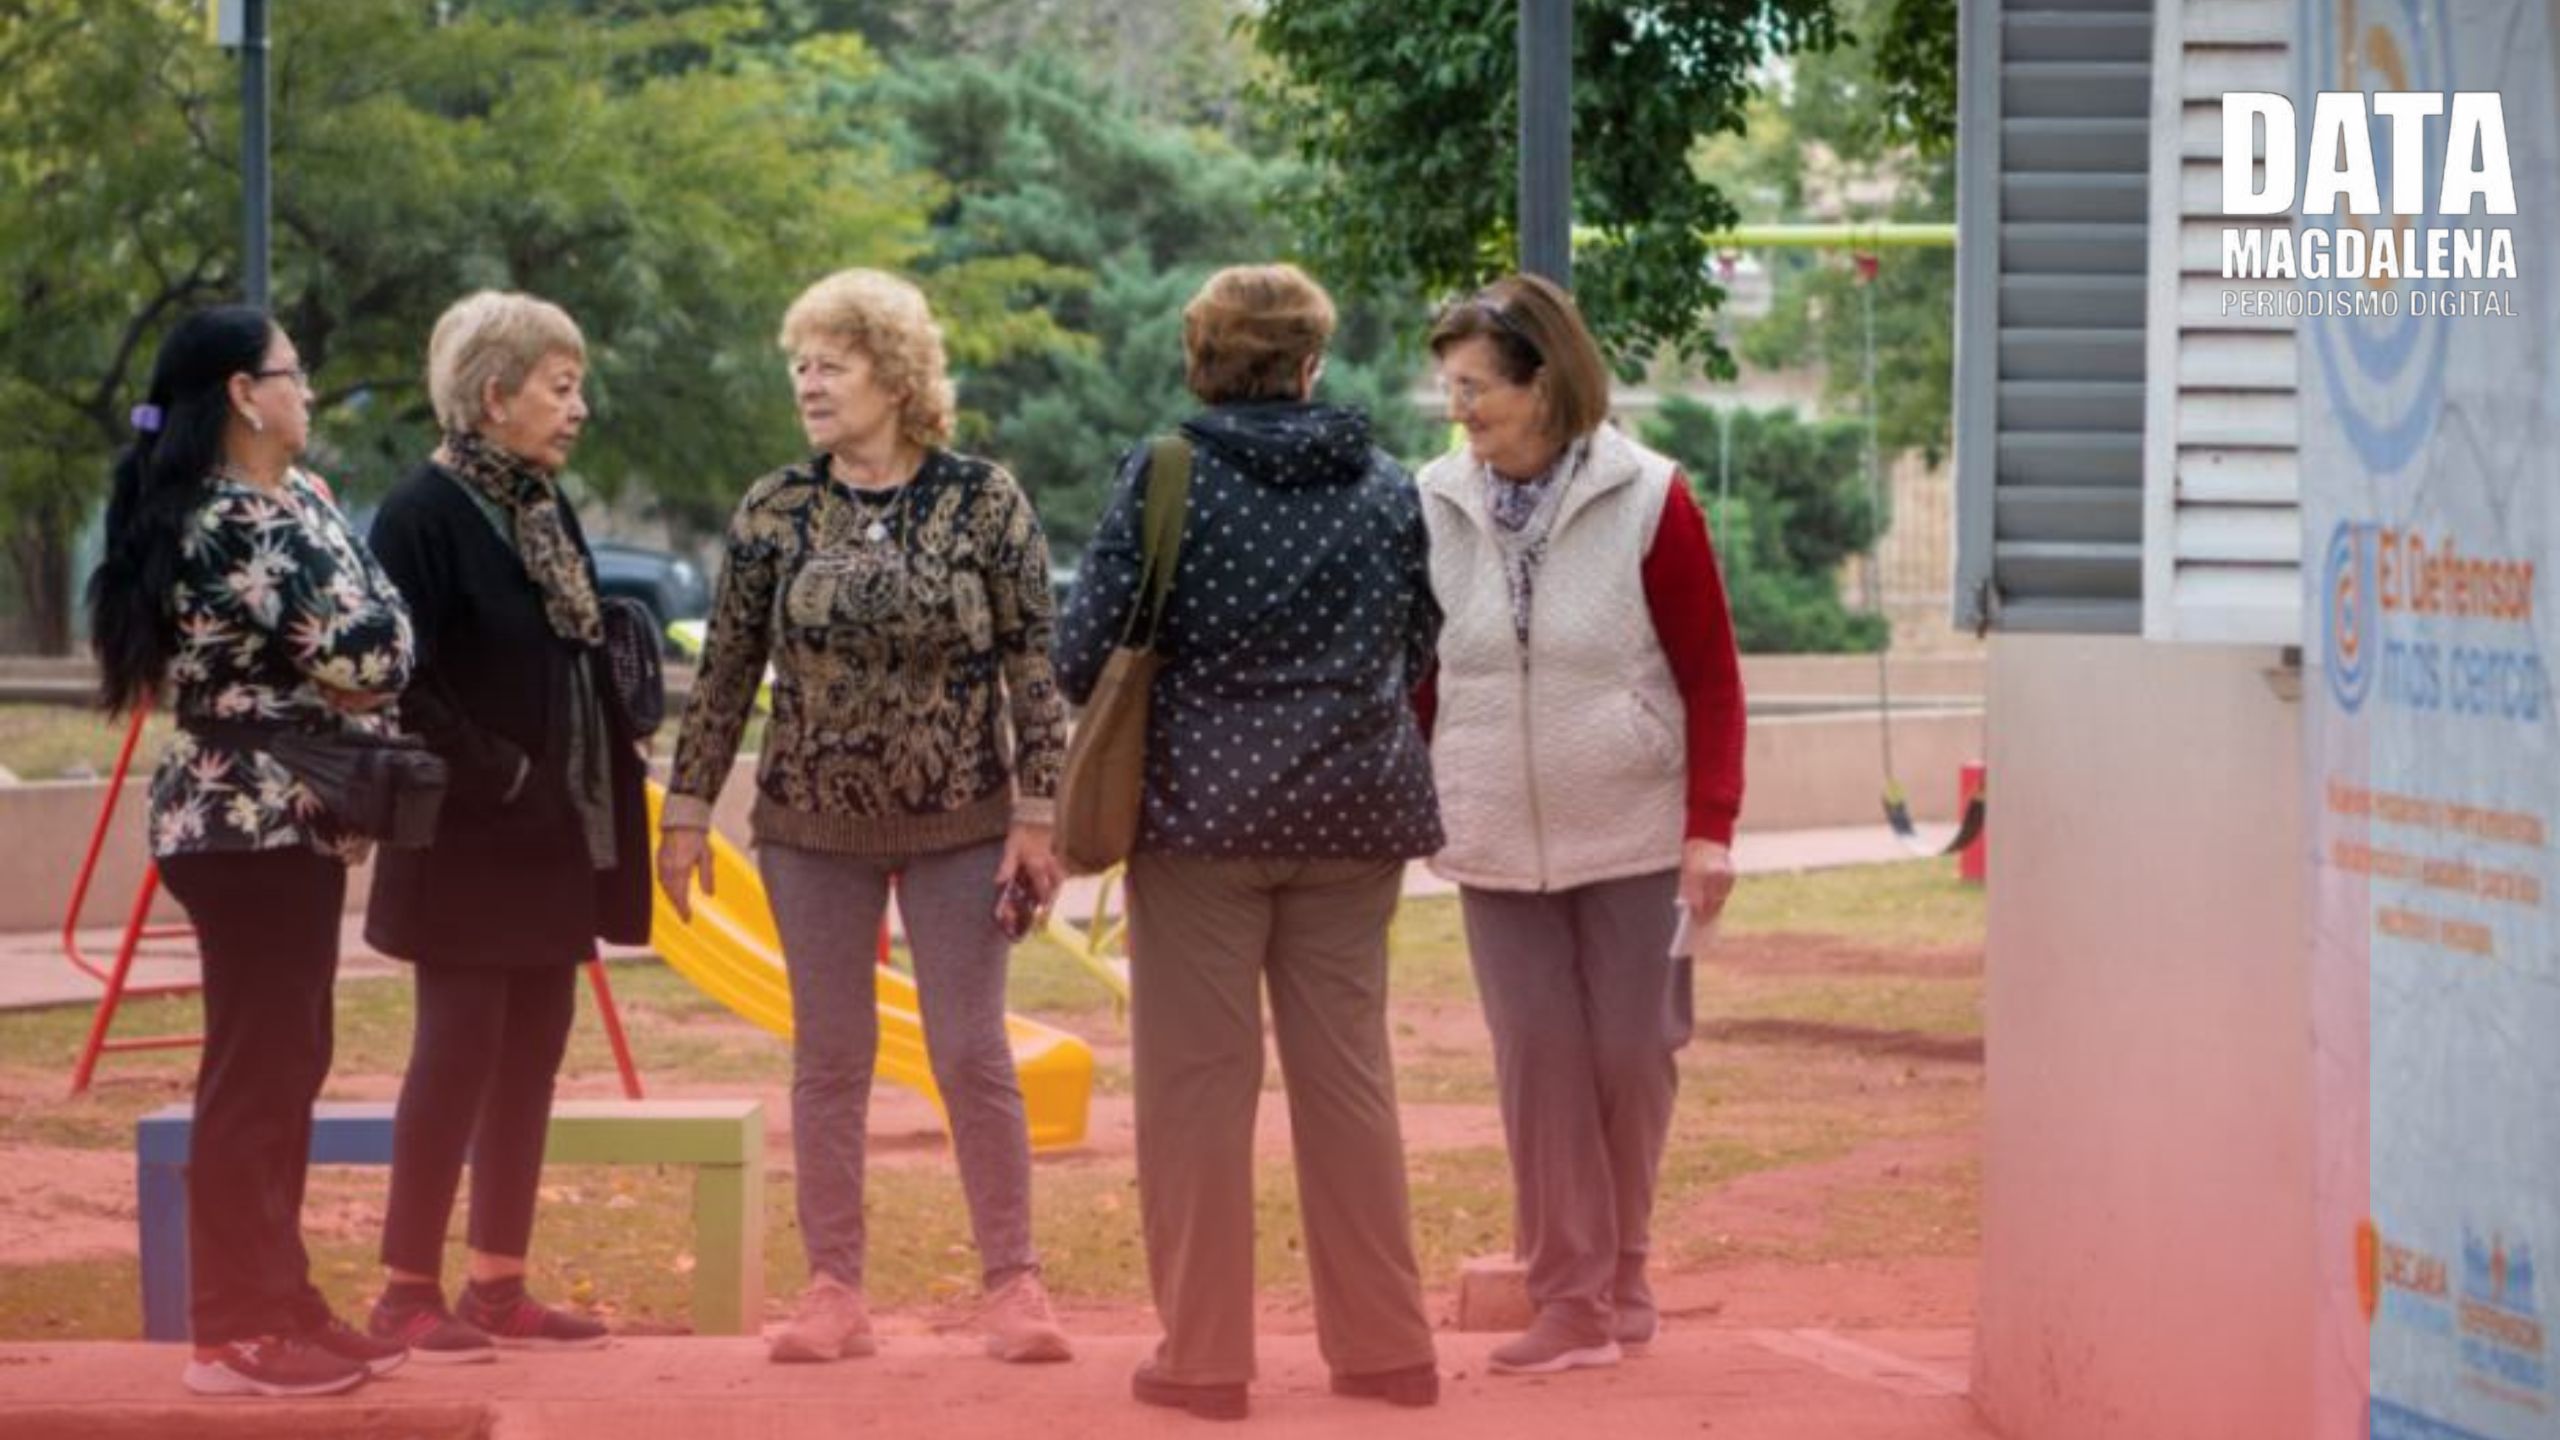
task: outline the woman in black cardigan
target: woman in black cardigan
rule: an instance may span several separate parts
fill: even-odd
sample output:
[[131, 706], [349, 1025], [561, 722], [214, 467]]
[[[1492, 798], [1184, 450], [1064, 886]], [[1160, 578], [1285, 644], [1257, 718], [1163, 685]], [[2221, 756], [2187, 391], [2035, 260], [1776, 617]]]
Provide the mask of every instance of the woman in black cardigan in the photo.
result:
[[[422, 1362], [490, 1359], [492, 1347], [597, 1348], [607, 1340], [602, 1324], [534, 1301], [523, 1280], [555, 1077], [575, 1012], [577, 967], [602, 939], [638, 944], [650, 931], [642, 761], [605, 659], [592, 556], [557, 480], [583, 423], [584, 340], [566, 312], [530, 296], [481, 292], [454, 305], [437, 324], [429, 349], [429, 388], [445, 436], [434, 456], [391, 491], [371, 532], [376, 553], [409, 602], [417, 633], [419, 667], [401, 715], [452, 768], [438, 839], [425, 850], [385, 851], [378, 863], [365, 932], [372, 946], [417, 966], [416, 1037], [395, 1120], [394, 1157], [383, 1247], [387, 1287], [370, 1320], [375, 1334], [404, 1341]], [[467, 1288], [448, 1311], [439, 1278], [444, 1237], [465, 1155], [472, 1159]]]

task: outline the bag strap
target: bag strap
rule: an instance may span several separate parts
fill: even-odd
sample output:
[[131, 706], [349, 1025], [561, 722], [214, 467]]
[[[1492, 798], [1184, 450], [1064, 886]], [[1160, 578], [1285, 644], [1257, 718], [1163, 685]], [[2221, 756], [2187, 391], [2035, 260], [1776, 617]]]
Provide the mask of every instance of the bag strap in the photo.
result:
[[1146, 485], [1140, 594], [1122, 638], [1123, 647], [1132, 647], [1143, 632], [1146, 648], [1153, 647], [1178, 566], [1192, 471], [1192, 448], [1186, 437], [1176, 434], [1156, 438], [1151, 445]]
[[203, 741], [234, 748], [271, 751], [277, 742], [299, 739], [338, 743], [373, 749], [425, 749], [424, 741], [418, 737], [339, 728], [324, 729], [288, 720], [181, 716], [176, 721], [178, 728]]

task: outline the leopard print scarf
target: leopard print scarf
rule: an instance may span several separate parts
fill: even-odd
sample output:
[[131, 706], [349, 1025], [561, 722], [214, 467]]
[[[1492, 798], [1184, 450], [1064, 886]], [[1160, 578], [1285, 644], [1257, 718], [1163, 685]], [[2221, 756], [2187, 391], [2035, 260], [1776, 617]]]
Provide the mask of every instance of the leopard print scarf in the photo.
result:
[[523, 564], [543, 594], [547, 622], [561, 638], [592, 647], [603, 645], [603, 630], [599, 600], [585, 556], [570, 535], [563, 517], [563, 503], [553, 478], [475, 433], [448, 432], [443, 439], [449, 468], [478, 494], [512, 518], [514, 540]]

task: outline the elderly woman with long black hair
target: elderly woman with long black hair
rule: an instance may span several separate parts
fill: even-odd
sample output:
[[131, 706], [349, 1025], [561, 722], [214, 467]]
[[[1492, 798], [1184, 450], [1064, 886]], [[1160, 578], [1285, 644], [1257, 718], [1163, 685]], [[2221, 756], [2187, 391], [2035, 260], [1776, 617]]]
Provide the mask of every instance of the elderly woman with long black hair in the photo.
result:
[[[524, 1283], [555, 1082], [575, 1013], [577, 968], [604, 941], [644, 943], [650, 930], [644, 779], [633, 723], [611, 679], [592, 555], [559, 479], [586, 422], [584, 337], [565, 310], [530, 295], [480, 291], [442, 315], [428, 345], [428, 389], [443, 434], [435, 453], [391, 490], [373, 526], [373, 547], [413, 607], [420, 660], [402, 717], [451, 768], [454, 784], [433, 846], [386, 852], [377, 869], [365, 934], [378, 949], [415, 966], [415, 1036], [396, 1114], [390, 1191], [381, 1250], [387, 1284], [370, 1320], [374, 1335], [404, 1341], [423, 1362], [489, 1360], [495, 1347], [587, 1350], [607, 1343], [601, 1322], [533, 1299]], [[448, 1309], [440, 1280], [446, 1231], [466, 1155], [471, 1168], [466, 1286]]]
[[181, 727], [151, 781], [148, 830], [160, 876], [194, 923], [201, 957], [205, 1031], [187, 1176], [192, 1357], [183, 1374], [188, 1389], [211, 1395], [298, 1396], [341, 1392], [400, 1362], [402, 1346], [372, 1340], [336, 1319], [312, 1283], [300, 1227], [314, 1102], [332, 1061], [334, 987], [348, 864], [366, 849], [276, 757], [242, 737], [243, 727], [379, 731], [378, 712], [410, 679], [413, 639], [404, 602], [314, 478], [295, 467], [309, 437], [309, 385], [293, 342], [259, 309], [228, 305], [188, 316], [162, 342], [132, 443], [116, 463], [102, 560], [89, 581], [88, 602], [105, 706], [118, 712], [167, 702]]

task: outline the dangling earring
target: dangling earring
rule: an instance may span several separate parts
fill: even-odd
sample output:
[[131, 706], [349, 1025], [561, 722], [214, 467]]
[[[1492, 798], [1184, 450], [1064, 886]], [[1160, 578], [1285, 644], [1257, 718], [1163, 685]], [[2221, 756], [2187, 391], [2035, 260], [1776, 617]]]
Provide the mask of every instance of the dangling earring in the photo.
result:
[[262, 434], [264, 428], [262, 420], [253, 412], [243, 411], [242, 415], [253, 434]]

